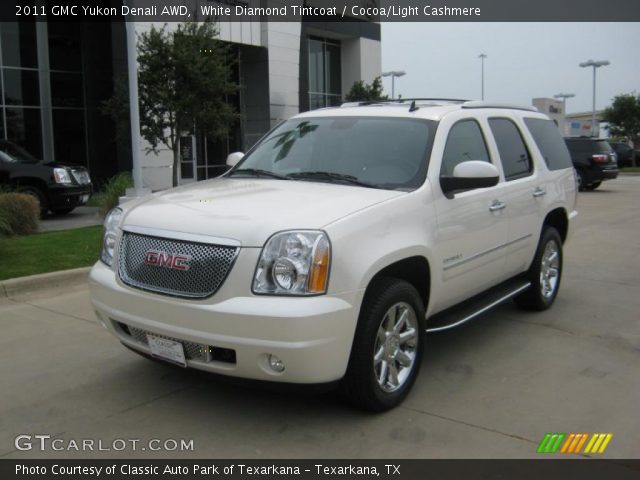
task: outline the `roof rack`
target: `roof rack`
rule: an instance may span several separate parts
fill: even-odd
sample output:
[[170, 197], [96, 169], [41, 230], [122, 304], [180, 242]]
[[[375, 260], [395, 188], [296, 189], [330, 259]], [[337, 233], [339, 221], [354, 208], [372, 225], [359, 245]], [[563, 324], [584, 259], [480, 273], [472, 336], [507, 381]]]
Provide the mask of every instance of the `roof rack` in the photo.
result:
[[381, 105], [394, 103], [395, 104], [426, 102], [439, 102], [458, 103], [463, 104], [469, 101], [465, 99], [443, 98], [400, 98], [396, 99], [374, 100], [366, 101], [346, 102], [341, 104], [341, 107], [349, 107], [373, 105]]
[[468, 109], [491, 108], [497, 108], [522, 110], [529, 111], [538, 112], [539, 110], [535, 107], [523, 105], [506, 103], [495, 102], [481, 101], [467, 101], [462, 104], [462, 108]]

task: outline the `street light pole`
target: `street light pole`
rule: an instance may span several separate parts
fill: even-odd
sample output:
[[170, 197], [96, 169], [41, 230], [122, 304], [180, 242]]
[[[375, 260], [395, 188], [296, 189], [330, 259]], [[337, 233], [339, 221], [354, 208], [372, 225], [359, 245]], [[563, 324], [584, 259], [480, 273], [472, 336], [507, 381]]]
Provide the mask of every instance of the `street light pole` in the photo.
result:
[[484, 100], [484, 60], [488, 57], [486, 54], [482, 53], [477, 57], [481, 59], [481, 99]]
[[396, 77], [400, 77], [406, 75], [406, 71], [390, 71], [386, 72], [383, 72], [380, 76], [385, 77], [391, 76], [392, 80], [392, 101], [395, 97], [395, 79]]
[[566, 99], [575, 97], [575, 94], [564, 93], [560, 93], [553, 96], [555, 97], [553, 98], [562, 99], [563, 105], [563, 115], [567, 116], [566, 115]]
[[563, 134], [567, 134], [566, 127], [566, 113], [567, 115], [566, 106], [566, 99], [575, 97], [575, 94], [567, 93], [560, 93], [553, 96], [557, 99], [562, 99], [562, 123], [561, 130]]
[[581, 67], [593, 67], [593, 86], [592, 113], [592, 137], [595, 136], [595, 129], [596, 107], [596, 69], [600, 67], [609, 65], [611, 63], [608, 60], [594, 61], [590, 59], [586, 62], [583, 62], [578, 65]]

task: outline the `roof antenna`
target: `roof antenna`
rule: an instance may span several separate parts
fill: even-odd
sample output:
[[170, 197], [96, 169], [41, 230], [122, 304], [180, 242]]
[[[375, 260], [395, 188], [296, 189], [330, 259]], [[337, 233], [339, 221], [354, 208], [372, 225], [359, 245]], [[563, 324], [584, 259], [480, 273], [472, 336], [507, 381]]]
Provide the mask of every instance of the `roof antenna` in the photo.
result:
[[416, 106], [416, 104], [415, 100], [413, 100], [410, 106], [409, 112], [413, 112], [418, 110], [420, 108]]

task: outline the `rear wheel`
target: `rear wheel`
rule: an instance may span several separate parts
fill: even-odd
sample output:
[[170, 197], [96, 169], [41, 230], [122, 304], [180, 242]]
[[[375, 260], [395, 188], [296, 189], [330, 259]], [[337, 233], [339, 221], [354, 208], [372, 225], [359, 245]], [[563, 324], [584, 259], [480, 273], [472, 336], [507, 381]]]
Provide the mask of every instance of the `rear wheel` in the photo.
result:
[[595, 182], [591, 184], [587, 186], [586, 185], [586, 189], [590, 191], [597, 189], [601, 184], [601, 182]]
[[576, 170], [577, 174], [578, 186], [579, 191], [581, 191], [585, 190], [586, 185], [585, 184], [585, 178], [584, 173], [580, 170]]
[[552, 227], [546, 227], [542, 233], [536, 254], [527, 275], [532, 285], [514, 300], [520, 308], [528, 310], [544, 310], [549, 308], [553, 303], [557, 295], [561, 279], [563, 258], [562, 253], [562, 240], [556, 229]]
[[421, 298], [415, 288], [406, 281], [389, 278], [381, 278], [372, 285], [365, 297], [357, 327], [348, 368], [341, 387], [348, 400], [357, 407], [372, 411], [383, 411], [394, 407], [401, 403], [409, 392], [419, 371], [423, 352], [424, 328], [423, 330], [424, 308]]

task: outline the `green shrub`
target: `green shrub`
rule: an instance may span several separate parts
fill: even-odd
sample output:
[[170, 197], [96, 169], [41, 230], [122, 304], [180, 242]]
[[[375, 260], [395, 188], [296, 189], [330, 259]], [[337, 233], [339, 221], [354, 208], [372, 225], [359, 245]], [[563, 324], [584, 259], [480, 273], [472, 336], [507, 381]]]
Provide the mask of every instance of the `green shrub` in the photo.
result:
[[7, 219], [3, 216], [3, 212], [0, 212], [0, 237], [10, 236], [14, 233], [13, 232], [9, 223]]
[[100, 213], [104, 216], [113, 208], [117, 206], [119, 201], [119, 197], [124, 196], [127, 188], [133, 188], [133, 181], [130, 172], [122, 172], [111, 178], [105, 183], [103, 191], [100, 197]]
[[37, 232], [40, 216], [40, 206], [38, 200], [30, 195], [19, 193], [2, 193], [0, 196], [0, 217], [9, 228], [10, 234], [23, 235], [28, 235]]

